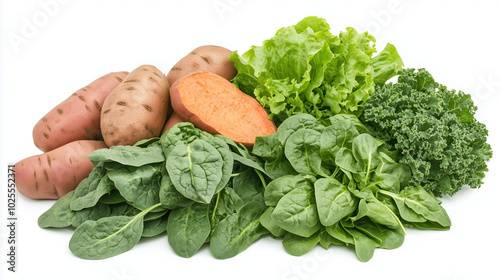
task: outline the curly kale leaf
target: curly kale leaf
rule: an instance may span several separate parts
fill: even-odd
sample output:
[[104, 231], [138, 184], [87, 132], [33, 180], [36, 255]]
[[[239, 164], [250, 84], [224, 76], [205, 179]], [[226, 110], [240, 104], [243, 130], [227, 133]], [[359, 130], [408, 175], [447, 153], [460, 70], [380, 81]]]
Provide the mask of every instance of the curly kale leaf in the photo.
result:
[[435, 81], [429, 72], [424, 69], [405, 69], [400, 71], [397, 83], [389, 83], [376, 87], [375, 94], [368, 99], [364, 106], [363, 119], [370, 128], [370, 133], [376, 137], [385, 141], [390, 148], [398, 150], [400, 162], [408, 164], [412, 171], [412, 178], [410, 184], [419, 185], [439, 196], [444, 195], [453, 195], [464, 186], [478, 188], [482, 185], [485, 174], [488, 170], [487, 163], [492, 156], [492, 148], [487, 142], [488, 131], [485, 125], [476, 120], [474, 116], [477, 109], [474, 105], [471, 96], [461, 91], [450, 90]]

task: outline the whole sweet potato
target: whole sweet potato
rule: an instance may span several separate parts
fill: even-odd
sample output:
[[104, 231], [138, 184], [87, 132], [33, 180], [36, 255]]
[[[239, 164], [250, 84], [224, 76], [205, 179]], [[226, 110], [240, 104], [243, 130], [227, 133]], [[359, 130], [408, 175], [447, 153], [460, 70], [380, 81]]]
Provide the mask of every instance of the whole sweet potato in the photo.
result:
[[106, 144], [102, 141], [90, 140], [77, 140], [69, 143], [50, 151], [40, 155], [31, 156], [16, 163], [14, 168], [16, 185], [19, 192], [26, 197], [34, 199], [58, 199], [77, 187], [80, 182], [89, 175], [94, 166], [88, 158], [89, 154], [98, 149], [107, 148]]
[[235, 77], [237, 72], [233, 62], [228, 60], [232, 52], [232, 51], [224, 47], [211, 45], [206, 45], [196, 48], [176, 63], [171, 69], [167, 75], [168, 82], [171, 86], [176, 81], [185, 76], [194, 72], [203, 71], [214, 73], [219, 75], [229, 80]]
[[101, 109], [104, 101], [108, 95], [128, 74], [128, 72], [112, 72], [101, 77], [84, 87], [74, 93], [65, 100], [56, 106], [37, 122], [33, 129], [33, 137], [34, 143], [41, 151], [46, 152], [54, 149], [71, 142], [78, 140], [96, 140], [101, 137], [100, 122]]
[[108, 96], [104, 102], [101, 113], [101, 130], [104, 141], [109, 147], [119, 145], [132, 145], [141, 140], [159, 136], [166, 121], [168, 114], [170, 104], [169, 89], [169, 84], [165, 75], [158, 69], [151, 65], [142, 65], [131, 72]]

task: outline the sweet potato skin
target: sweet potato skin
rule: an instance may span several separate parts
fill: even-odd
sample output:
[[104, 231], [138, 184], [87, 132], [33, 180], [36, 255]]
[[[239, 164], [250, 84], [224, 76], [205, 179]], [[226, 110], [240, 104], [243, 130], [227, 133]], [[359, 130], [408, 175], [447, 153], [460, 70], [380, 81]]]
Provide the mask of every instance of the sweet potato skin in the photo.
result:
[[16, 186], [19, 192], [26, 197], [33, 199], [58, 199], [77, 187], [80, 182], [89, 175], [94, 166], [88, 158], [89, 154], [98, 149], [107, 148], [106, 144], [102, 141], [94, 140], [77, 140], [64, 145], [48, 152], [26, 158], [15, 164], [14, 170]]
[[189, 74], [200, 71], [204, 71], [217, 74], [229, 80], [233, 79], [236, 76], [237, 72], [233, 62], [228, 60], [232, 52], [232, 51], [221, 46], [209, 45], [205, 45], [197, 48], [192, 51], [176, 63], [171, 69], [167, 75], [168, 82], [171, 85], [181, 78]]
[[170, 116], [164, 126], [161, 133], [162, 135], [169, 129], [173, 126], [178, 123], [183, 122], [183, 121], [175, 111], [172, 111], [171, 115]]
[[109, 147], [119, 145], [132, 145], [141, 140], [159, 136], [166, 121], [168, 114], [170, 104], [169, 89], [169, 84], [165, 75], [157, 68], [151, 65], [142, 65], [132, 71], [108, 96], [104, 102], [101, 113], [101, 128], [103, 139]]
[[44, 152], [52, 150], [68, 143], [78, 140], [97, 140], [101, 138], [100, 121], [100, 112], [105, 99], [114, 88], [119, 85], [124, 78], [128, 75], [127, 71], [109, 73], [97, 79], [88, 85], [80, 89], [56, 106], [38, 121], [33, 130], [33, 139], [35, 146]]
[[[193, 123], [197, 127], [212, 134], [220, 134], [229, 138], [236, 142], [251, 148], [255, 142], [255, 138], [259, 136], [264, 136], [276, 132], [276, 127], [273, 122], [269, 119], [267, 111], [253, 98], [243, 93], [223, 77], [213, 73], [200, 71], [184, 77], [174, 83], [171, 88], [171, 100], [173, 109], [182, 121]], [[194, 100], [200, 108], [196, 108], [196, 105], [190, 104]], [[195, 89], [185, 89], [190, 87], [192, 84]], [[227, 90], [231, 94], [222, 94]], [[191, 92], [192, 94], [185, 94], [185, 92]]]

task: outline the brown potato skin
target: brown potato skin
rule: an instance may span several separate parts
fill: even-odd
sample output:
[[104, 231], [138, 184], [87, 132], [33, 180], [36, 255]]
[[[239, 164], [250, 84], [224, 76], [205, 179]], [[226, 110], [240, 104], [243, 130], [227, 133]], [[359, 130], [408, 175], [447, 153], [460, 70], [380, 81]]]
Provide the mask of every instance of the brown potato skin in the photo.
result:
[[101, 109], [105, 99], [114, 88], [119, 85], [124, 78], [128, 75], [127, 71], [109, 73], [97, 79], [88, 85], [80, 89], [56, 106], [37, 122], [33, 129], [33, 139], [35, 146], [44, 152], [52, 150], [68, 143], [78, 140], [97, 140], [101, 138], [100, 121]]
[[194, 72], [203, 71], [214, 73], [219, 75], [229, 80], [233, 79], [236, 76], [237, 72], [233, 62], [228, 60], [232, 52], [232, 51], [224, 47], [212, 45], [206, 45], [196, 48], [176, 63], [172, 68], [167, 75], [168, 82], [171, 85], [181, 78]]
[[77, 140], [64, 145], [48, 152], [26, 158], [15, 164], [14, 171], [17, 190], [24, 196], [33, 199], [58, 199], [76, 188], [81, 181], [89, 175], [94, 166], [88, 158], [89, 154], [98, 149], [107, 148], [106, 144], [102, 141], [92, 140]]
[[108, 147], [119, 145], [132, 145], [141, 140], [159, 136], [166, 121], [169, 111], [170, 104], [169, 89], [169, 84], [165, 75], [157, 68], [151, 65], [142, 65], [132, 71], [108, 96], [104, 102], [101, 113], [101, 130], [103, 138]]

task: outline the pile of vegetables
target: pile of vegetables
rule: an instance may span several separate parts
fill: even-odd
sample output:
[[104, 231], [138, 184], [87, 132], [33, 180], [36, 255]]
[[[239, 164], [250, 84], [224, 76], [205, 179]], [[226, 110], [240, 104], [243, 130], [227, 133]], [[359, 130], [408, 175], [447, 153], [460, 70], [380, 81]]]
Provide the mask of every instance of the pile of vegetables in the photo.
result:
[[[41, 228], [75, 227], [69, 246], [72, 253], [84, 259], [102, 259], [112, 257], [132, 249], [141, 239], [164, 234], [176, 255], [188, 258], [195, 254], [207, 243], [214, 258], [224, 259], [236, 256], [265, 234], [281, 240], [286, 251], [293, 255], [303, 255], [319, 244], [327, 250], [333, 245], [351, 247], [360, 261], [369, 261], [377, 249], [395, 249], [403, 244], [408, 228], [447, 230], [451, 228], [451, 219], [436, 197], [456, 194], [465, 184], [477, 189], [482, 183], [492, 151], [487, 141], [488, 130], [473, 117], [476, 109], [469, 95], [451, 90], [436, 82], [425, 69], [406, 69], [394, 45], [388, 44], [377, 54], [374, 36], [349, 28], [337, 35], [332, 34], [326, 20], [316, 17], [306, 17], [295, 25], [282, 28], [271, 38], [241, 54], [216, 46], [203, 46], [192, 51], [173, 66], [167, 76], [152, 65], [143, 65], [130, 72], [110, 73], [78, 91], [43, 117], [34, 130], [34, 142], [45, 153], [25, 159], [16, 164], [16, 183], [22, 194], [35, 199], [59, 199], [37, 220]], [[397, 83], [387, 81], [397, 75]]]

